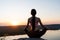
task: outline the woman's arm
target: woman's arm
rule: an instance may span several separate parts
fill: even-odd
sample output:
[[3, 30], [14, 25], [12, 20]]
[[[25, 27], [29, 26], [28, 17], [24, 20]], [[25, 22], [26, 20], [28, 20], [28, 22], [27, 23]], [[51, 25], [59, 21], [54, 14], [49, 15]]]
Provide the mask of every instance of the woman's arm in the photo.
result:
[[45, 27], [44, 26], [39, 18], [39, 22], [42, 27], [47, 30], [48, 26], [47, 28]]
[[27, 24], [26, 28], [28, 28], [29, 24], [29, 18]]
[[45, 28], [40, 19], [39, 18], [39, 22], [41, 26]]

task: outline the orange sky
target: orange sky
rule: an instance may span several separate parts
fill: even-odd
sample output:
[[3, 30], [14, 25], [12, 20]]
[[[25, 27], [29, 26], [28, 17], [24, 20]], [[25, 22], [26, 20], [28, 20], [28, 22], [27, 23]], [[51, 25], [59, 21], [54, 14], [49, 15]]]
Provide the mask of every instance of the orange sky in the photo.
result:
[[[18, 25], [23, 25], [27, 24], [27, 21], [30, 16], [31, 18], [31, 9], [34, 9], [32, 8], [36, 9], [37, 13], [36, 16], [40, 18], [43, 24], [60, 24], [60, 0], [23, 0], [25, 1], [21, 0], [7, 0], [9, 1], [5, 0], [6, 1], [0, 0], [0, 25], [16, 25], [20, 24]], [[1, 23], [2, 23], [3, 24], [1, 24]]]

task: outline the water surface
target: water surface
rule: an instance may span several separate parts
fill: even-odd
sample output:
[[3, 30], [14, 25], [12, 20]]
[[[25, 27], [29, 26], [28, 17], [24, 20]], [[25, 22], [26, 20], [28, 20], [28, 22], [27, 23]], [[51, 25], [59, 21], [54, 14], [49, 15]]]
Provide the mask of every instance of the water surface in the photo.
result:
[[[45, 35], [42, 36], [43, 39], [52, 40], [60, 40], [60, 30], [54, 30], [56, 31], [50, 30], [48, 30]], [[29, 38], [26, 34], [25, 35], [21, 35], [11, 36], [0, 37], [0, 40], [2, 39], [5, 40], [10, 40], [22, 38]]]

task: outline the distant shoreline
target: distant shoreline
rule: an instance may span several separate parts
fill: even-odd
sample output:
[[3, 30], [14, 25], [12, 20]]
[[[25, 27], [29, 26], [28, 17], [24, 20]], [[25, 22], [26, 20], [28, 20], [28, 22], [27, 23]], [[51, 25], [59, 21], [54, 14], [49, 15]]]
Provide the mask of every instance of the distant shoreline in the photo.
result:
[[[0, 37], [3, 36], [16, 35], [21, 35], [25, 34], [24, 30], [26, 26], [27, 25], [21, 25], [17, 26], [17, 28], [10, 28], [13, 26], [0, 26]], [[54, 24], [50, 25], [43, 25], [49, 29], [47, 30], [60, 30], [60, 24]]]

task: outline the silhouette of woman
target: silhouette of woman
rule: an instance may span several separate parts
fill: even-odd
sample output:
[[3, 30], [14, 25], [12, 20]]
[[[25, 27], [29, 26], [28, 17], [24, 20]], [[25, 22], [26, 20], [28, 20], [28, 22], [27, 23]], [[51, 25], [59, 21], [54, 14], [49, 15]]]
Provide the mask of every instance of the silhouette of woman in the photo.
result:
[[[32, 9], [31, 12], [32, 17], [29, 18], [28, 21], [27, 25], [25, 29], [25, 31], [28, 35], [30, 38], [39, 38], [43, 35], [44, 35], [47, 30], [43, 25], [40, 19], [41, 18], [39, 18], [35, 16], [36, 14], [36, 10], [34, 9]], [[40, 22], [41, 27], [43, 27], [42, 31], [39, 30], [38, 22], [39, 24]], [[32, 27], [32, 30], [28, 31], [27, 28], [30, 26]], [[30, 24], [30, 25], [29, 25], [29, 24]]]

